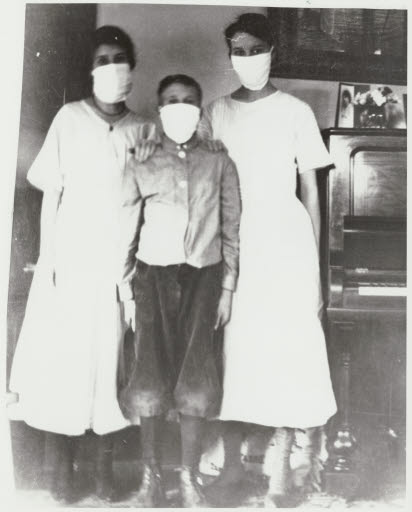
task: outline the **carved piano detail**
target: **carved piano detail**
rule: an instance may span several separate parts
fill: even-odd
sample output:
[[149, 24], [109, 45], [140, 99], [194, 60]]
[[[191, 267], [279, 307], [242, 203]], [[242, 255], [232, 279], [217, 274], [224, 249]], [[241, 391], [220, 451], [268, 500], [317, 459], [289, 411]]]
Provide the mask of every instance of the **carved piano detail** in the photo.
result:
[[[338, 486], [344, 494], [353, 494], [359, 480], [359, 469], [354, 461], [356, 452], [363, 449], [358, 437], [366, 424], [400, 440], [405, 433], [406, 286], [406, 130], [369, 130], [331, 129], [324, 133], [335, 167], [329, 173], [327, 191], [325, 260], [327, 273], [325, 277], [327, 300], [328, 344], [333, 382], [338, 403], [338, 415], [332, 422], [329, 434], [330, 459], [327, 477], [335, 492]], [[399, 451], [404, 459], [403, 447]]]

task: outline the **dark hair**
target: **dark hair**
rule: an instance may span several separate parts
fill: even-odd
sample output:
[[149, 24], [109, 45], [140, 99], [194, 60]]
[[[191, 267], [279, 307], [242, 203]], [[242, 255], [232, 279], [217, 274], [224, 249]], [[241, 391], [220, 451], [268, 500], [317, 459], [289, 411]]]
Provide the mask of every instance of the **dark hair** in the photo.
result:
[[350, 101], [352, 98], [351, 94], [346, 88], [344, 91], [343, 89], [342, 95], [342, 99], [344, 98], [348, 98]]
[[272, 27], [267, 17], [262, 14], [256, 13], [246, 13], [241, 15], [231, 24], [225, 29], [224, 34], [229, 49], [231, 49], [231, 42], [235, 34], [241, 32], [249, 34], [264, 41], [272, 47], [274, 43], [274, 35]]
[[192, 87], [196, 90], [199, 97], [200, 104], [202, 100], [202, 90], [199, 84], [196, 80], [189, 76], [184, 74], [176, 74], [174, 75], [169, 75], [161, 80], [158, 87], [157, 94], [159, 98], [166, 88], [175, 83], [181, 84], [188, 87]]
[[102, 45], [117, 45], [124, 49], [131, 69], [134, 69], [136, 62], [134, 47], [132, 40], [123, 30], [118, 27], [109, 25], [105, 25], [97, 29], [92, 36], [91, 43], [91, 55], [93, 56], [98, 47]]

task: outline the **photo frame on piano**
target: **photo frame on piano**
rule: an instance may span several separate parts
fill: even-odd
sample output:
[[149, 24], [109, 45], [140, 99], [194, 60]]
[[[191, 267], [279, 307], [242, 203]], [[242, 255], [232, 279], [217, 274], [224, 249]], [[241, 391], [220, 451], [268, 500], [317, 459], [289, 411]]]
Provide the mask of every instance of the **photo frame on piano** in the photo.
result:
[[381, 129], [402, 129], [406, 128], [406, 114], [405, 101], [403, 97], [397, 95], [390, 86], [383, 85], [375, 86], [368, 84], [356, 84], [354, 87], [353, 106], [354, 118], [354, 128]]
[[355, 85], [346, 83], [340, 83], [339, 86], [335, 126], [341, 128], [354, 128], [355, 124], [354, 113], [354, 106], [353, 102], [355, 95]]
[[369, 84], [358, 84], [355, 86], [354, 97], [354, 128], [372, 128], [368, 124], [366, 116], [368, 111], [366, 105], [362, 105], [359, 98], [372, 90]]

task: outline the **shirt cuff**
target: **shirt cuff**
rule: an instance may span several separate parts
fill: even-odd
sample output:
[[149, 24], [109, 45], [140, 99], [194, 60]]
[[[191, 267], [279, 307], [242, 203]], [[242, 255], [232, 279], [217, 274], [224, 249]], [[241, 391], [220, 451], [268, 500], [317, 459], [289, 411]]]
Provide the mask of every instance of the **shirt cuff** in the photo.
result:
[[123, 302], [134, 299], [134, 294], [132, 284], [131, 282], [125, 282], [118, 285], [118, 287], [119, 299]]
[[237, 277], [232, 274], [228, 274], [223, 277], [222, 284], [222, 288], [225, 289], [229, 290], [233, 292], [236, 290], [237, 281]]

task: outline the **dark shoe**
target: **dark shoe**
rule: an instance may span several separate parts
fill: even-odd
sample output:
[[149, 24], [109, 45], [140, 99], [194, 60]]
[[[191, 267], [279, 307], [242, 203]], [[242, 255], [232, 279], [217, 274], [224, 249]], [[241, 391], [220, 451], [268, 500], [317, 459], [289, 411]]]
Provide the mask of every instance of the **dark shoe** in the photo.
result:
[[187, 508], [199, 508], [208, 507], [206, 500], [200, 485], [197, 480], [196, 475], [192, 468], [183, 466], [180, 473], [180, 487], [181, 493], [182, 507]]
[[208, 488], [213, 489], [227, 489], [236, 486], [240, 485], [247, 480], [247, 474], [242, 465], [239, 467], [224, 467], [218, 476], [209, 484]]
[[225, 508], [233, 508], [240, 507], [250, 495], [255, 493], [256, 489], [255, 483], [250, 480], [242, 465], [238, 468], [223, 468], [219, 476], [203, 489], [207, 500], [213, 506]]
[[154, 508], [164, 506], [166, 501], [163, 485], [162, 476], [158, 466], [145, 464], [143, 470], [142, 481], [133, 507], [142, 508]]

